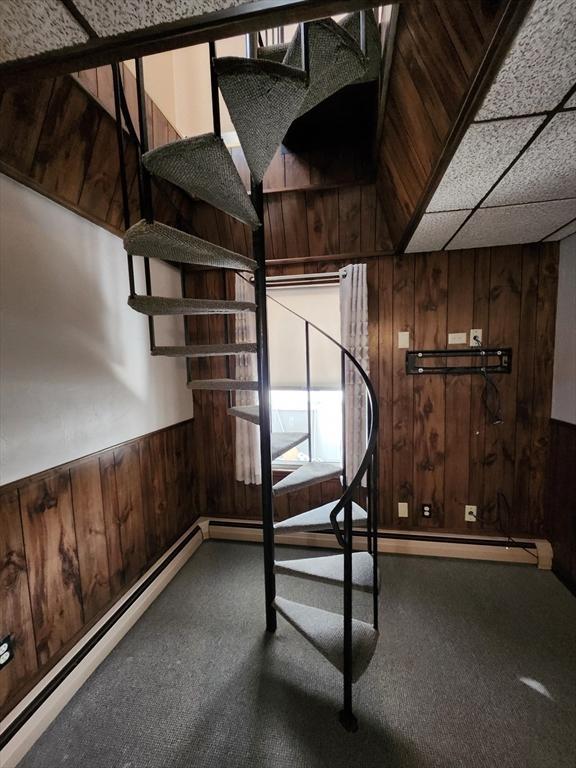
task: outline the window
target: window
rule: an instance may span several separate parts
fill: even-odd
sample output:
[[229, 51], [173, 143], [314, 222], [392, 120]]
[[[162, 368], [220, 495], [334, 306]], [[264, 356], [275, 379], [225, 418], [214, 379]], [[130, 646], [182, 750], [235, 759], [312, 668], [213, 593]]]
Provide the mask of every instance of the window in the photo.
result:
[[[267, 300], [270, 359], [272, 426], [274, 432], [308, 432], [308, 395], [306, 387], [306, 342], [304, 321], [288, 312], [285, 306], [312, 322], [338, 341], [340, 336], [339, 284], [333, 283], [318, 285], [272, 285], [267, 288], [273, 299]], [[287, 452], [274, 462], [276, 467], [298, 464], [309, 460], [340, 461], [342, 452], [342, 399], [340, 375], [340, 350], [315, 329], [309, 327], [311, 447], [307, 440]]]

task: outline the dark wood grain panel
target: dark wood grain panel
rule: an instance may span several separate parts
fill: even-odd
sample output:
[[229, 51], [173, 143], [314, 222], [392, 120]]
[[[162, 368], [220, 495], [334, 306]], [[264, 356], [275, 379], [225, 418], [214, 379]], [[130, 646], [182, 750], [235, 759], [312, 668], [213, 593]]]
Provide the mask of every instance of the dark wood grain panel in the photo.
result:
[[550, 452], [546, 469], [545, 520], [545, 533], [553, 546], [553, 570], [576, 596], [576, 509], [574, 503], [576, 496], [576, 473], [573, 469], [576, 465], [576, 425], [552, 419], [550, 423]]
[[14, 651], [14, 658], [0, 673], [0, 714], [5, 715], [9, 698], [36, 673], [38, 666], [32, 616], [27, 567], [22, 531], [19, 500], [17, 489], [0, 494], [0, 522], [2, 533], [0, 540], [0, 599], [2, 606], [2, 636], [11, 635]]
[[116, 185], [119, 181], [119, 166], [110, 163], [110, 153], [116, 151], [116, 138], [115, 121], [103, 114], [99, 123], [89, 164], [88, 164], [78, 203], [79, 207], [89, 211], [99, 220], [105, 220], [111, 205]]
[[118, 506], [118, 498], [114, 460], [114, 451], [110, 450], [100, 455], [99, 460], [103, 514], [107, 544], [110, 588], [113, 594], [117, 594], [126, 583], [120, 533], [120, 516]]
[[138, 445], [130, 444], [114, 450], [114, 458], [120, 529], [120, 536], [125, 576], [127, 583], [131, 583], [142, 571], [147, 562], [147, 557], [144, 530], [144, 518]]
[[82, 595], [69, 473], [63, 471], [43, 481], [26, 485], [20, 492], [23, 533], [27, 559], [32, 610], [37, 653], [39, 664], [44, 665], [79, 630], [84, 622], [82, 603]]
[[403, 250], [457, 145], [457, 140], [472, 119], [475, 103], [485, 92], [529, 5], [501, 0], [488, 3], [479, 0], [451, 3], [440, 0], [416, 0], [400, 4], [394, 51], [389, 76], [388, 94], [381, 119], [382, 128], [378, 148], [378, 191], [386, 208], [393, 244]]
[[28, 82], [10, 87], [4, 92], [0, 108], [0, 159], [3, 164], [25, 175], [30, 173], [43, 126], [45, 113], [54, 88], [54, 81], [48, 80], [42, 80], [34, 83]]
[[49, 192], [75, 205], [78, 203], [84, 182], [101, 116], [98, 106], [75, 82], [72, 78], [68, 78], [54, 89], [51, 100], [48, 105], [42, 131], [31, 170], [31, 178]]
[[[510, 504], [514, 507], [513, 491], [514, 485], [516, 423], [516, 388], [518, 376], [518, 365], [513, 365], [511, 373], [492, 376], [498, 388], [503, 421], [499, 424], [493, 424], [489, 417], [486, 421], [484, 483], [484, 511], [490, 518], [496, 511], [498, 493], [503, 493]], [[509, 248], [491, 248], [490, 309], [488, 335], [484, 334], [484, 343], [493, 346], [510, 346], [514, 349], [518, 349], [520, 322], [522, 267], [521, 247]]]
[[100, 465], [97, 457], [71, 468], [70, 473], [74, 521], [76, 534], [83, 609], [85, 621], [89, 621], [109, 602], [111, 594], [107, 544], [100, 475]]
[[327, 254], [335, 254], [340, 252], [338, 224], [338, 189], [313, 193], [307, 193], [307, 218], [309, 247], [311, 256], [317, 256]]
[[[468, 499], [468, 484], [470, 459], [468, 451], [463, 451], [462, 446], [468, 443], [470, 427], [470, 398], [471, 376], [458, 375], [446, 377], [445, 448], [445, 465], [450, 470], [445, 472], [445, 525], [451, 528], [457, 528], [463, 525], [465, 505], [470, 503]], [[469, 251], [454, 251], [449, 253], [448, 274], [448, 300], [447, 333], [464, 333], [467, 339], [473, 323], [474, 263]]]
[[[439, 528], [444, 525], [445, 423], [445, 384], [441, 377], [430, 375], [416, 376], [414, 383], [414, 493], [415, 510], [420, 523]], [[414, 344], [421, 349], [442, 349], [446, 344], [448, 258], [446, 253], [439, 252], [420, 255], [416, 262], [415, 273], [415, 323]], [[420, 516], [421, 504], [432, 504], [432, 518], [428, 520]]]
[[555, 244], [549, 243], [542, 246], [543, 250], [540, 262], [538, 288], [538, 303], [536, 327], [534, 370], [532, 447], [531, 445], [532, 469], [530, 481], [530, 492], [532, 508], [531, 527], [540, 533], [543, 529], [545, 477], [545, 469], [550, 443], [550, 426], [549, 419], [551, 410], [553, 369], [554, 365], [554, 340], [558, 275], [558, 249]]
[[[398, 348], [398, 336], [400, 332], [408, 332], [413, 345], [415, 337], [414, 312], [415, 300], [414, 292], [415, 282], [415, 257], [410, 254], [402, 254], [393, 259], [393, 335], [392, 370], [393, 412], [391, 437], [393, 454], [392, 513], [392, 521], [397, 520], [400, 526], [404, 527], [416, 524], [418, 519], [414, 506], [414, 378], [405, 374], [405, 348]], [[398, 505], [401, 501], [408, 504], [408, 518], [398, 518]]]

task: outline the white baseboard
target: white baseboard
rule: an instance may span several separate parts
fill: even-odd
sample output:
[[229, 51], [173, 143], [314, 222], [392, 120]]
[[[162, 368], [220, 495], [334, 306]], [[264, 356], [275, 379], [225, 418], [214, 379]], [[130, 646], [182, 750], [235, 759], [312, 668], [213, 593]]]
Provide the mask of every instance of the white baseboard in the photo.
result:
[[169, 558], [197, 525], [200, 530], [173, 558], [145, 590], [56, 688], [14, 735], [0, 752], [0, 767], [5, 768], [14, 768], [87, 679], [137, 621], [204, 541], [204, 531], [206, 527], [194, 523], [172, 546], [114, 605], [44, 677], [0, 723], [0, 733], [4, 733], [73, 658], [100, 630], [107, 621], [114, 616], [159, 566]]

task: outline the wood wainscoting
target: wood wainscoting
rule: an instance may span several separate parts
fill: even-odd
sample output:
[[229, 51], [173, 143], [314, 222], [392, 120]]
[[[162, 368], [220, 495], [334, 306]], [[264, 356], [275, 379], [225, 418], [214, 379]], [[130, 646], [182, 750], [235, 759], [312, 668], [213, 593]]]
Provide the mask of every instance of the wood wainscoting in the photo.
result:
[[576, 471], [576, 425], [554, 419], [551, 419], [551, 440], [546, 491], [546, 533], [553, 547], [553, 570], [576, 596]]
[[0, 488], [0, 596], [2, 603], [2, 636], [11, 635], [16, 655], [0, 674], [0, 713], [7, 713], [119, 598], [174, 542], [198, 517], [198, 481], [193, 453], [193, 420], [188, 420], [75, 461], [14, 482]]

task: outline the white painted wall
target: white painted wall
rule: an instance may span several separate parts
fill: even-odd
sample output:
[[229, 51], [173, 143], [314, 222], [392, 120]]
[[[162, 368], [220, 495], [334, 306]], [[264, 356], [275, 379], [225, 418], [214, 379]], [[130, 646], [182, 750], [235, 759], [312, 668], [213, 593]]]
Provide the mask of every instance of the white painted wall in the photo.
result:
[[576, 234], [560, 242], [559, 278], [555, 341], [555, 352], [552, 409], [552, 418], [576, 425]]
[[[192, 397], [186, 386], [185, 360], [149, 356], [147, 319], [127, 307], [128, 283], [125, 255], [120, 238], [8, 178], [0, 176], [0, 485], [189, 418], [192, 414]], [[178, 271], [161, 263], [151, 265], [155, 293], [171, 296], [180, 296], [180, 279]], [[158, 322], [157, 344], [184, 344], [182, 318], [161, 318]], [[135, 258], [138, 290], [143, 291], [142, 261]]]

